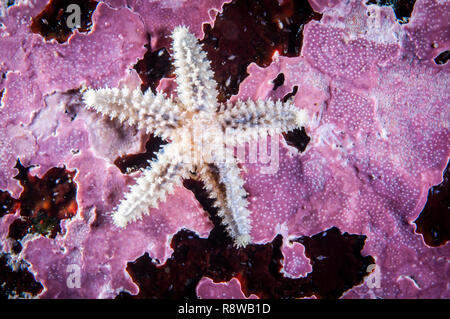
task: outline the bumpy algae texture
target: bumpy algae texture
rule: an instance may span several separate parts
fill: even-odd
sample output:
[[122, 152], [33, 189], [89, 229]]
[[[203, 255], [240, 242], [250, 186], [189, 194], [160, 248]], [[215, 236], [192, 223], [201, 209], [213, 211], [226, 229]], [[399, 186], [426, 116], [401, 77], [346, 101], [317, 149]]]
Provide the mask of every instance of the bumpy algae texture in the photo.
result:
[[[279, 136], [277, 171], [267, 174], [264, 164], [244, 162], [245, 187], [249, 194], [253, 243], [265, 246], [281, 234], [279, 245], [282, 278], [296, 280], [307, 277], [325, 256], [313, 255], [310, 238], [335, 226], [342, 232], [365, 236], [365, 242], [358, 246], [363, 256], [372, 256], [375, 265], [361, 270], [367, 281], [356, 281], [341, 294], [345, 298], [450, 298], [448, 265], [449, 247], [445, 242], [435, 247], [428, 246], [414, 224], [425, 205], [429, 188], [440, 183], [450, 156], [449, 63], [436, 63], [435, 58], [450, 49], [449, 1], [417, 0], [408, 23], [399, 23], [391, 7], [368, 4], [364, 1], [309, 0], [316, 18], [308, 20], [303, 28], [299, 56], [287, 57], [273, 51], [270, 65], [262, 67], [252, 63], [245, 69], [248, 74], [240, 83], [238, 94], [230, 98], [284, 98], [291, 94], [297, 106], [308, 110], [312, 121], [305, 131], [311, 139], [302, 153]], [[113, 164], [117, 157], [144, 151], [148, 136], [131, 127], [121, 126], [84, 108], [80, 91], [83, 87], [139, 87], [142, 82], [133, 66], [148, 52], [164, 48], [170, 53], [170, 34], [175, 25], [187, 25], [200, 40], [204, 38], [203, 24], [211, 24], [229, 1], [99, 1], [92, 15], [92, 27], [86, 31], [74, 30], [65, 42], [48, 39], [30, 29], [30, 22], [48, 5], [47, 1], [22, 1], [2, 10], [0, 37], [1, 72], [0, 141], [0, 198], [2, 206], [0, 224], [1, 251], [10, 268], [25, 267], [43, 287], [36, 295], [43, 298], [113, 298], [124, 292], [136, 296], [140, 286], [127, 270], [127, 265], [145, 254], [161, 265], [171, 258], [173, 237], [183, 228], [207, 239], [214, 227], [205, 207], [188, 187], [180, 187], [146, 217], [122, 230], [113, 226], [110, 214], [138, 173], [124, 174]], [[12, 225], [24, 218], [21, 194], [26, 187], [23, 176], [18, 177], [17, 158], [35, 180], [47, 180], [46, 173], [55, 167], [75, 173], [73, 181], [76, 185], [76, 215], [59, 221], [60, 231], [54, 236], [29, 230], [16, 239], [12, 234]], [[252, 298], [266, 296], [248, 293], [249, 283], [241, 284], [242, 275], [218, 282], [208, 277], [199, 278], [195, 290], [198, 298]], [[158, 89], [175, 94], [173, 79], [162, 79]], [[44, 207], [53, 200], [44, 200], [35, 207]], [[273, 80], [281, 75], [283, 80], [275, 85]], [[282, 33], [284, 23], [276, 23]]]

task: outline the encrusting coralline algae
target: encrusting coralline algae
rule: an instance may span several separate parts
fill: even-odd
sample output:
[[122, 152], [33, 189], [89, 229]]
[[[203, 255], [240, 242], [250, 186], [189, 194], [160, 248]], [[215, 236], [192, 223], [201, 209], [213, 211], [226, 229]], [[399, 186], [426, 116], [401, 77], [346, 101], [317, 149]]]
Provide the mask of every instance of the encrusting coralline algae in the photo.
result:
[[[267, 163], [251, 162], [247, 153], [239, 165], [246, 196], [251, 244], [265, 244], [282, 234], [283, 276], [293, 278], [305, 277], [312, 268], [302, 244], [290, 239], [313, 235], [335, 227], [344, 232], [367, 236], [361, 255], [374, 257], [377, 266], [368, 269], [376, 284], [361, 283], [345, 293], [344, 298], [449, 298], [447, 260], [450, 253], [448, 244], [430, 248], [416, 231], [414, 223], [424, 206], [429, 188], [442, 180], [442, 173], [448, 162], [450, 145], [449, 63], [437, 64], [433, 59], [450, 49], [449, 1], [417, 0], [408, 23], [399, 24], [391, 8], [368, 5], [364, 1], [310, 0], [311, 8], [323, 14], [320, 19], [309, 21], [303, 28], [303, 45], [299, 57], [284, 57], [274, 52], [272, 62], [266, 69], [250, 63], [237, 95], [230, 98], [229, 105], [240, 100], [280, 101], [295, 88], [296, 94], [289, 103], [308, 114], [307, 134], [311, 139], [303, 153], [285, 143], [282, 135], [271, 136], [277, 147], [277, 171], [268, 173], [263, 170]], [[198, 40], [203, 38], [202, 23], [213, 23], [212, 7], [219, 11], [228, 1], [149, 2], [134, 9], [135, 1], [129, 1], [129, 9], [120, 1], [100, 1], [92, 15], [92, 29], [88, 32], [74, 31], [65, 43], [45, 39], [29, 29], [30, 20], [43, 10], [48, 2], [39, 0], [10, 6], [1, 20], [0, 41], [1, 70], [0, 143], [0, 188], [18, 199], [22, 189], [15, 178], [17, 158], [26, 166], [35, 165], [29, 173], [42, 177], [51, 167], [63, 167], [76, 173], [78, 211], [74, 218], [61, 220], [61, 233], [54, 238], [31, 233], [21, 239], [22, 250], [13, 259], [26, 261], [36, 278], [44, 287], [39, 298], [115, 298], [122, 290], [136, 295], [140, 290], [126, 272], [127, 263], [147, 253], [162, 264], [171, 256], [171, 238], [184, 227], [206, 239], [214, 226], [192, 192], [181, 185], [139, 220], [122, 229], [115, 226], [111, 214], [141, 172], [124, 175], [113, 163], [117, 156], [140, 151], [148, 137], [145, 131], [102, 117], [88, 108], [82, 96], [86, 89], [119, 88], [137, 88], [142, 83], [132, 66], [144, 56], [149, 38], [152, 51], [164, 47], [171, 53], [171, 34], [177, 26], [186, 25]], [[245, 297], [236, 277], [224, 285], [204, 276], [196, 288], [199, 297], [228, 296]], [[0, 218], [1, 249], [3, 253], [11, 253], [10, 225], [21, 216], [19, 209]], [[67, 284], [67, 276], [76, 266], [80, 273], [80, 290]], [[168, 79], [161, 81], [159, 89], [175, 99], [178, 92]], [[282, 72], [285, 81], [274, 90], [273, 81]]]

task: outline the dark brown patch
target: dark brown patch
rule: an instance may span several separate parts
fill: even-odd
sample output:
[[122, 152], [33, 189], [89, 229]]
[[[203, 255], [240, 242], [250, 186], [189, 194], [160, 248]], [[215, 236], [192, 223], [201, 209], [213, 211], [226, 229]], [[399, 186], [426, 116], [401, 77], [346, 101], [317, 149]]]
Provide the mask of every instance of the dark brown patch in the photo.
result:
[[375, 4], [379, 6], [391, 6], [399, 23], [401, 24], [408, 23], [412, 13], [414, 6], [416, 0], [370, 0], [365, 4], [367, 5], [371, 4]]
[[450, 50], [446, 50], [448, 51], [444, 51], [437, 56], [434, 60], [437, 65], [442, 65], [447, 63], [447, 62], [450, 58]]
[[284, 74], [282, 73], [281, 73], [272, 81], [274, 84], [273, 90], [275, 91], [276, 89], [284, 84], [285, 78]]
[[217, 16], [213, 28], [208, 23], [204, 25], [205, 36], [202, 42], [215, 73], [215, 78], [218, 83], [219, 101], [225, 101], [232, 95], [238, 93], [239, 85], [248, 75], [246, 71], [248, 65], [253, 62], [262, 67], [266, 67], [271, 63], [274, 52], [278, 51], [280, 55], [292, 57], [299, 55], [301, 49], [303, 36], [302, 35], [303, 26], [312, 19], [320, 20], [321, 16], [313, 11], [307, 0], [294, 1], [288, 0], [282, 2], [274, 0], [235, 0], [223, 6], [223, 12]]
[[174, 68], [171, 62], [170, 56], [165, 48], [160, 49], [152, 52], [150, 49], [150, 45], [146, 45], [147, 51], [142, 59], [138, 61], [134, 67], [142, 81], [141, 89], [144, 93], [149, 87], [156, 94], [156, 88], [159, 84], [160, 79], [163, 78], [172, 77], [173, 75]]
[[24, 189], [17, 201], [20, 208], [20, 214], [21, 218], [14, 221], [10, 226], [8, 236], [13, 239], [18, 240], [24, 237], [27, 233], [36, 233], [53, 238], [61, 231], [59, 222], [63, 219], [69, 219], [76, 215], [78, 206], [76, 200], [77, 185], [72, 181], [76, 171], [68, 171], [64, 168], [52, 168], [46, 172], [42, 179], [32, 175], [28, 172], [31, 167], [24, 167], [18, 159], [15, 167], [19, 172], [14, 178], [18, 180]]
[[283, 255], [281, 251], [282, 238], [279, 234], [272, 242], [264, 245], [250, 245], [243, 249], [236, 249], [230, 245], [219, 244], [213, 238], [201, 239], [193, 232], [186, 230], [179, 231], [173, 238], [172, 242], [173, 254], [164, 265], [159, 265], [157, 261], [151, 259], [147, 253], [133, 262], [128, 263], [127, 269], [133, 280], [141, 289], [136, 297], [124, 292], [119, 294], [117, 298], [188, 298], [193, 299], [197, 297], [195, 290], [200, 279], [206, 276], [217, 282], [230, 281], [234, 276], [241, 282], [243, 291], [245, 295], [255, 294], [261, 298], [297, 298], [313, 296], [320, 298], [339, 298], [347, 290], [361, 283], [366, 275], [368, 266], [374, 263], [374, 259], [370, 256], [363, 257], [361, 253], [365, 240], [365, 236], [342, 234], [334, 227], [311, 237], [301, 237], [296, 240], [304, 245], [307, 255], [311, 260], [314, 269], [305, 277], [296, 279], [284, 277], [281, 273]]
[[315, 289], [315, 295], [320, 298], [337, 298], [341, 296], [343, 292], [349, 290], [357, 284], [361, 283], [364, 277], [367, 273], [368, 266], [375, 263], [374, 259], [370, 256], [363, 257], [361, 254], [365, 242], [366, 236], [341, 233], [338, 228], [333, 227], [325, 231], [317, 234], [311, 237], [305, 236], [299, 238], [293, 241], [298, 242], [305, 246], [305, 255], [310, 259], [313, 270], [308, 276]]
[[429, 189], [427, 201], [422, 211], [419, 216], [414, 222], [416, 225], [416, 232], [422, 235], [426, 244], [433, 247], [444, 245], [450, 238], [450, 161], [443, 173], [443, 182], [434, 186]]
[[11, 196], [9, 192], [0, 190], [0, 218], [7, 214], [14, 214], [18, 207], [18, 203], [17, 200], [12, 197]]
[[311, 139], [306, 133], [305, 129], [303, 127], [300, 129], [295, 129], [292, 131], [283, 134], [284, 139], [286, 140], [287, 144], [296, 148], [301, 152], [303, 152], [306, 148], [308, 144]]
[[91, 17], [96, 8], [98, 2], [90, 0], [50, 0], [50, 1], [41, 13], [32, 19], [32, 22], [30, 27], [33, 33], [39, 34], [47, 40], [54, 39], [61, 43], [65, 42], [70, 36], [75, 28], [70, 28], [67, 23], [72, 21], [71, 17], [74, 11], [70, 10], [68, 12], [68, 6], [72, 4], [79, 6], [81, 15], [80, 20], [81, 26], [77, 29], [81, 32], [87, 32], [91, 29], [92, 25]]
[[295, 96], [298, 91], [298, 86], [294, 86], [292, 92], [288, 93], [287, 95], [283, 97], [282, 101], [285, 103], [286, 102], [290, 99]]
[[151, 135], [148, 140], [145, 147], [146, 151], [142, 153], [125, 155], [117, 158], [114, 163], [120, 170], [123, 174], [127, 173], [131, 173], [136, 171], [150, 166], [151, 161], [153, 161], [156, 157], [155, 153], [159, 151], [163, 145], [168, 144], [159, 137]]
[[38, 282], [37, 283], [33, 275], [33, 274], [26, 270], [21, 267], [17, 270], [13, 271], [7, 262], [7, 255], [0, 255], [0, 299], [7, 299], [13, 297], [19, 297], [23, 298], [26, 297], [26, 293], [35, 296], [43, 290], [43, 286]]

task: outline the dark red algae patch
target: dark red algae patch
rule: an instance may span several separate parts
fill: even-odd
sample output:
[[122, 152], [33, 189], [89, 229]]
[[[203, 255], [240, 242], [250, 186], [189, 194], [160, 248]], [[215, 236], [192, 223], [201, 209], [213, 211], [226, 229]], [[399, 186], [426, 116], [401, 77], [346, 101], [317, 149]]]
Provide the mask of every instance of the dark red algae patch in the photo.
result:
[[272, 81], [274, 85], [273, 90], [274, 91], [279, 87], [283, 85], [285, 80], [285, 78], [284, 73], [281, 73]]
[[124, 292], [120, 293], [117, 298], [196, 298], [196, 288], [200, 279], [206, 276], [217, 282], [230, 281], [234, 276], [241, 282], [243, 291], [246, 296], [254, 294], [262, 298], [300, 298], [314, 295], [319, 298], [339, 298], [345, 291], [362, 282], [367, 273], [367, 267], [375, 262], [371, 256], [361, 256], [366, 236], [343, 234], [335, 227], [311, 237], [302, 237], [294, 240], [303, 244], [313, 265], [313, 271], [304, 278], [295, 279], [284, 277], [281, 273], [283, 256], [281, 250], [282, 238], [279, 234], [272, 242], [262, 245], [250, 245], [243, 249], [234, 248], [218, 218], [216, 208], [212, 207], [213, 200], [208, 198], [201, 182], [186, 179], [184, 186], [193, 191], [199, 201], [210, 214], [215, 226], [208, 239], [199, 238], [196, 234], [188, 230], [182, 230], [174, 236], [171, 245], [174, 252], [164, 265], [160, 265], [158, 260], [152, 260], [147, 253], [127, 265], [127, 271], [141, 290], [136, 297]]
[[14, 214], [17, 209], [19, 206], [18, 201], [11, 196], [9, 192], [0, 190], [0, 218], [7, 214]]
[[335, 227], [311, 237], [302, 237], [297, 240], [305, 245], [307, 256], [312, 259], [313, 269], [306, 277], [295, 279], [285, 277], [280, 273], [283, 256], [281, 252], [282, 236], [278, 236], [270, 243], [263, 245], [250, 245], [244, 249], [236, 249], [229, 245], [217, 245], [211, 238], [205, 239], [198, 238], [196, 234], [187, 230], [183, 230], [176, 234], [172, 241], [173, 254], [164, 265], [160, 265], [147, 254], [128, 264], [126, 269], [140, 289], [139, 295], [133, 296], [122, 291], [117, 298], [197, 298], [195, 288], [202, 277], [207, 276], [217, 282], [230, 281], [234, 276], [241, 282], [243, 291], [246, 296], [254, 294], [262, 298], [297, 298], [315, 296], [319, 298], [333, 299], [341, 297], [345, 291], [362, 283], [364, 278], [367, 274], [367, 267], [375, 262], [371, 256], [361, 256], [361, 252], [366, 236], [343, 234]]
[[34, 277], [32, 273], [25, 269], [27, 267], [20, 267], [19, 266], [17, 270], [13, 270], [8, 263], [8, 255], [0, 255], [0, 299], [7, 299], [12, 297], [16, 297], [23, 298], [29, 296], [34, 296], [38, 294], [44, 289], [40, 282], [36, 282]]
[[[61, 43], [65, 42], [73, 32], [74, 29], [78, 29], [81, 32], [87, 32], [91, 29], [92, 25], [91, 17], [96, 8], [98, 2], [90, 0], [51, 0], [47, 5], [42, 12], [32, 19], [31, 28], [32, 32], [42, 35], [47, 40], [54, 39]], [[80, 14], [80, 26], [73, 26], [74, 18], [74, 14], [78, 13], [73, 8], [68, 6], [73, 5], [78, 6]]]
[[123, 174], [127, 173], [131, 173], [136, 171], [140, 169], [144, 169], [150, 166], [151, 161], [153, 161], [156, 157], [156, 153], [160, 152], [159, 151], [163, 145], [168, 144], [164, 140], [157, 136], [151, 135], [145, 146], [146, 150], [145, 152], [141, 153], [124, 155], [117, 158], [114, 163], [120, 170]]
[[[311, 139], [307, 134], [304, 127], [302, 127], [282, 134], [287, 144], [296, 148], [298, 151], [303, 152], [306, 148]], [[284, 73], [280, 73], [274, 81], [274, 86], [273, 90], [277, 89], [277, 85], [280, 86], [284, 83]], [[294, 86], [293, 91], [284, 96], [282, 100], [283, 102], [287, 102], [287, 101], [295, 96], [298, 90], [298, 86]], [[283, 75], [281, 78], [280, 75]]]
[[405, 23], [408, 23], [412, 13], [414, 6], [416, 0], [370, 0], [366, 3], [367, 5], [371, 4], [375, 4], [379, 6], [391, 6], [399, 23], [401, 24]]
[[150, 44], [146, 44], [147, 51], [143, 58], [137, 62], [134, 66], [134, 68], [137, 72], [142, 82], [141, 87], [142, 92], [146, 92], [145, 91], [150, 88], [156, 94], [156, 88], [159, 84], [161, 78], [173, 77], [174, 66], [171, 62], [170, 56], [166, 49], [164, 48], [155, 51], [151, 51]]
[[447, 62], [450, 58], [450, 50], [446, 50], [439, 54], [434, 60], [434, 62], [438, 65], [442, 65], [447, 63]]
[[287, 144], [296, 148], [301, 152], [303, 152], [306, 148], [311, 139], [307, 134], [304, 128], [299, 129], [295, 129], [289, 132], [283, 134], [284, 139], [286, 140]]
[[341, 296], [343, 292], [350, 289], [355, 286], [355, 283], [360, 284], [367, 273], [368, 266], [375, 263], [373, 257], [369, 256], [362, 257], [361, 253], [367, 236], [341, 233], [338, 228], [333, 227], [312, 237], [304, 236], [300, 237], [293, 241], [302, 244], [305, 248], [305, 255], [310, 259], [313, 271], [307, 277], [313, 285], [317, 291], [316, 296], [320, 298], [337, 298]]
[[217, 16], [213, 27], [208, 24], [203, 25], [205, 36], [202, 41], [203, 47], [207, 52], [208, 58], [212, 61], [211, 66], [215, 73], [215, 79], [218, 83], [219, 98], [222, 102], [228, 99], [233, 95], [238, 93], [239, 85], [248, 75], [246, 71], [248, 65], [253, 62], [262, 67], [266, 67], [271, 63], [274, 52], [278, 51], [280, 55], [292, 57], [300, 54], [303, 37], [302, 33], [304, 25], [313, 19], [319, 20], [321, 15], [313, 11], [307, 0], [288, 0], [284, 1], [270, 0], [235, 0], [223, 6], [223, 11]]
[[450, 238], [450, 161], [443, 173], [443, 181], [438, 185], [433, 186], [429, 189], [427, 201], [422, 211], [419, 216], [414, 222], [416, 225], [416, 232], [422, 235], [426, 244], [433, 247], [444, 245]]
[[[14, 240], [18, 241], [24, 237], [27, 233], [36, 233], [53, 238], [61, 231], [60, 226], [60, 221], [64, 219], [69, 219], [76, 215], [78, 206], [76, 200], [77, 187], [73, 179], [76, 171], [68, 171], [64, 168], [52, 168], [46, 172], [42, 179], [31, 175], [29, 171], [31, 167], [24, 167], [18, 159], [15, 167], [19, 172], [14, 178], [18, 180], [22, 186], [23, 190], [17, 202], [20, 208], [20, 212], [21, 218], [14, 221], [10, 226], [8, 236]], [[16, 250], [17, 249], [16, 253], [22, 249], [17, 241]]]

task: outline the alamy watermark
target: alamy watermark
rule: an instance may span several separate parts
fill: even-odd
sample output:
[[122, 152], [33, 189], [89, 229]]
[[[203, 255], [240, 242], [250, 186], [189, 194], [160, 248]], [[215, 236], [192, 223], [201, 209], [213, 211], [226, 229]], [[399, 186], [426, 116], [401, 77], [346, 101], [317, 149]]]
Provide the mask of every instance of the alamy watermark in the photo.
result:
[[365, 282], [368, 288], [372, 289], [377, 288], [381, 288], [381, 271], [379, 266], [378, 268], [376, 264], [371, 264], [367, 267], [366, 271], [371, 274], [366, 277]]
[[180, 163], [193, 164], [202, 163], [211, 164], [236, 163], [255, 164], [259, 164], [261, 174], [273, 174], [278, 171], [280, 159], [279, 153], [280, 143], [278, 135], [268, 136], [262, 131], [260, 135], [255, 133], [251, 140], [246, 144], [234, 130], [226, 128], [225, 133], [216, 134], [216, 130], [210, 131], [200, 128], [198, 129], [186, 129], [182, 134], [182, 140], [178, 142], [186, 147], [178, 157], [174, 156], [169, 159], [175, 164]]
[[69, 264], [66, 269], [66, 273], [68, 273], [68, 275], [66, 280], [66, 284], [68, 288], [81, 288], [81, 269], [79, 265], [75, 264]]
[[81, 26], [81, 9], [79, 5], [75, 4], [69, 4], [66, 9], [66, 13], [70, 13], [66, 20], [66, 23], [67, 27], [71, 29], [76, 28], [80, 28]]

